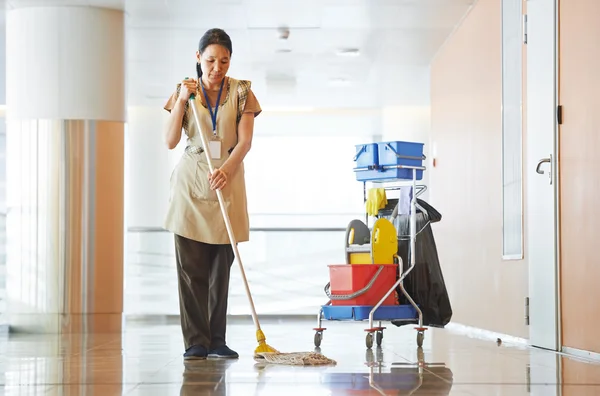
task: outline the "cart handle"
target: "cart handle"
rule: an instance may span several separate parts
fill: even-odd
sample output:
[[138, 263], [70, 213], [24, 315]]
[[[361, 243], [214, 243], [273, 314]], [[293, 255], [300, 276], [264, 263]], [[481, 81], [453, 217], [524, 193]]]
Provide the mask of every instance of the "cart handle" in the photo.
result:
[[355, 172], [368, 171], [375, 170], [379, 170], [379, 167], [376, 165], [371, 165], [367, 166], [358, 168], [354, 168], [353, 171]]
[[327, 296], [332, 300], [348, 300], [354, 298], [363, 294], [369, 290], [373, 285], [379, 275], [384, 269], [383, 265], [380, 265], [378, 270], [368, 284], [364, 288], [357, 291], [351, 294], [347, 295], [342, 294], [336, 295], [332, 295], [329, 290], [330, 290], [330, 282], [325, 286], [324, 290]]
[[426, 156], [424, 155], [420, 156], [422, 157], [411, 156], [407, 156], [398, 154], [392, 146], [388, 143], [386, 143], [386, 148], [388, 148], [395, 154], [397, 158], [401, 159], [418, 160], [426, 160]]
[[365, 151], [366, 147], [366, 145], [362, 145], [361, 149], [357, 152], [353, 159], [353, 161], [357, 161], [358, 157], [360, 156], [363, 151]]

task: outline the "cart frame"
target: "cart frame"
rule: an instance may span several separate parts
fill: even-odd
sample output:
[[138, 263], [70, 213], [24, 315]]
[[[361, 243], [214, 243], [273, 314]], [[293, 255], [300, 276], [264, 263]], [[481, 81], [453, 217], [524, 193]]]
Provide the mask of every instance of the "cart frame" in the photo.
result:
[[[426, 190], [426, 186], [421, 190], [417, 192], [417, 179], [416, 181], [417, 170], [426, 170], [425, 166], [390, 165], [392, 166], [382, 166], [383, 170], [392, 169], [408, 169], [412, 170], [412, 186], [411, 209], [409, 221], [410, 247], [409, 265], [408, 269], [404, 272], [404, 264], [402, 259], [398, 255], [399, 263], [399, 268], [402, 268], [402, 273], [396, 282], [370, 311], [368, 316], [369, 322], [369, 326], [365, 331], [367, 332], [366, 339], [366, 346], [370, 349], [373, 345], [373, 334], [376, 333], [376, 341], [378, 346], [380, 346], [383, 338], [383, 330], [386, 328], [381, 326], [383, 320], [404, 320], [411, 321], [415, 318], [397, 317], [378, 320], [380, 326], [374, 327], [373, 323], [375, 313], [391, 293], [399, 287], [403, 294], [407, 299], [415, 310], [418, 316], [417, 336], [417, 346], [422, 347], [425, 332], [427, 328], [423, 327], [423, 315], [421, 310], [409, 294], [404, 287], [404, 280], [409, 273], [413, 270], [416, 265], [416, 221], [417, 197]], [[316, 347], [320, 346], [324, 329], [322, 326], [324, 307], [331, 305], [331, 298], [329, 302], [320, 308], [317, 319], [317, 327], [312, 330], [316, 331], [314, 341]], [[395, 178], [373, 182], [405, 181], [411, 179], [405, 179]], [[371, 167], [354, 168], [355, 171], [363, 171], [372, 170]], [[364, 188], [366, 192], [366, 181], [364, 181]], [[367, 216], [367, 227], [368, 225], [368, 214]], [[335, 319], [324, 319], [327, 320], [337, 320]]]

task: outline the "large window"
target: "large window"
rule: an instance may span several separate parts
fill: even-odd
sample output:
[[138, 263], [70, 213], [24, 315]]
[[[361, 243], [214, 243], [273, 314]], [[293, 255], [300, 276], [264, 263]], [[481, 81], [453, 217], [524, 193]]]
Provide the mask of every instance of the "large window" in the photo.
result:
[[362, 183], [356, 181], [353, 170], [355, 149], [354, 144], [363, 143], [366, 138], [339, 136], [256, 136], [252, 150], [246, 161], [246, 177], [249, 211], [253, 227], [345, 227], [352, 218], [360, 216], [364, 209]]
[[522, 131], [523, 127], [522, 114], [522, 71], [523, 31], [522, 0], [502, 0], [502, 167], [503, 199], [503, 259], [523, 259], [523, 208]]
[[[380, 111], [366, 112], [352, 112], [336, 111], [287, 114], [266, 111], [256, 120], [255, 133], [251, 150], [244, 162], [250, 224], [250, 241], [238, 245], [258, 314], [282, 315], [291, 314], [317, 315], [319, 306], [329, 301], [323, 289], [329, 280], [328, 264], [345, 264], [344, 238], [346, 225], [353, 219], [364, 219], [363, 184], [355, 180], [354, 167], [355, 145], [373, 141], [380, 116]], [[156, 229], [135, 229], [128, 232], [125, 297], [125, 314], [130, 315], [179, 315], [173, 236], [169, 233], [161, 231], [159, 222]], [[250, 310], [237, 263], [234, 263], [231, 276], [229, 314], [248, 315]], [[131, 179], [129, 193], [135, 188], [145, 188], [152, 197], [158, 197], [160, 184], [136, 177]], [[154, 215], [147, 210], [139, 214]], [[134, 130], [129, 124], [128, 131]]]
[[[329, 301], [323, 289], [329, 280], [329, 264], [345, 264], [343, 244], [345, 231], [319, 230], [273, 230], [251, 231], [250, 241], [238, 246], [257, 312], [261, 314], [287, 315], [292, 314], [317, 315], [319, 307]], [[177, 277], [172, 235], [165, 232], [131, 231], [128, 235], [128, 244], [124, 308], [127, 315], [179, 315], [177, 286]], [[232, 267], [229, 296], [228, 313], [235, 315], [250, 315], [250, 308], [237, 262]]]

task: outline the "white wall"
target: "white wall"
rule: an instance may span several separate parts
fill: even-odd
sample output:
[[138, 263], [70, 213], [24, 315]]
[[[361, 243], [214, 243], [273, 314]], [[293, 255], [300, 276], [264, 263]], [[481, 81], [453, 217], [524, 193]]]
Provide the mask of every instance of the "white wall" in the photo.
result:
[[423, 175], [423, 180], [419, 182], [428, 186], [428, 190], [422, 195], [423, 199], [428, 200], [430, 188], [429, 183], [429, 173], [431, 173], [433, 152], [430, 142], [431, 122], [431, 114], [429, 106], [391, 106], [383, 108], [382, 113], [382, 140], [385, 141], [395, 140], [424, 143], [424, 154], [428, 159], [423, 163], [427, 168]]
[[384, 107], [382, 111], [383, 139], [388, 140], [402, 140], [426, 143], [424, 150], [427, 151], [429, 147], [429, 142], [431, 115], [429, 106], [395, 106], [393, 107]]

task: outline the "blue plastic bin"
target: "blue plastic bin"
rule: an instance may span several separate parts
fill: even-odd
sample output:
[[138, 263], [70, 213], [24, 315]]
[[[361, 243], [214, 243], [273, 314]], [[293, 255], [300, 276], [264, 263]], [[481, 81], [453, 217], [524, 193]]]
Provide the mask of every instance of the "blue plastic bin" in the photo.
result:
[[366, 144], [355, 145], [356, 149], [356, 153], [354, 159], [356, 168], [362, 168], [377, 167], [379, 163], [378, 159], [379, 151], [377, 143], [370, 143]]
[[380, 179], [382, 179], [384, 175], [377, 169], [368, 170], [366, 169], [355, 168], [355, 172], [356, 180], [361, 182], [368, 181], [385, 181]]
[[[381, 182], [399, 180], [413, 180], [413, 169], [393, 168], [398, 165], [413, 166], [423, 166], [424, 157], [423, 152], [424, 143], [420, 143], [399, 141], [384, 142], [356, 145], [356, 154], [354, 160], [356, 164], [354, 171], [358, 181], [377, 181]], [[423, 170], [417, 170], [416, 179], [421, 180], [423, 176]]]
[[[381, 177], [387, 179], [391, 178], [398, 179], [412, 180], [413, 176], [413, 169], [389, 168], [385, 168], [388, 166], [396, 166], [398, 165], [423, 167], [423, 160], [425, 160], [423, 153], [424, 143], [397, 141], [390, 141], [388, 142], [382, 142], [378, 143], [378, 154]], [[423, 176], [423, 170], [417, 170], [416, 180], [421, 180]]]
[[[338, 306], [326, 305], [322, 307], [323, 311], [323, 315], [326, 320], [352, 320], [359, 321], [368, 319], [373, 306]], [[380, 306], [374, 313], [374, 320], [414, 319], [418, 318], [418, 313], [412, 305], [396, 305], [392, 306]]]
[[[370, 386], [369, 375], [362, 373], [341, 373], [343, 372], [333, 373], [327, 372], [322, 375], [321, 383], [326, 386], [326, 390], [335, 391], [331, 394], [342, 395], [360, 394], [353, 392], [364, 391], [366, 392], [361, 394], [370, 395], [376, 393], [370, 393], [374, 389]], [[402, 372], [378, 373], [373, 373], [373, 380], [377, 387], [382, 390], [395, 391], [394, 394], [402, 394], [413, 391], [422, 383], [419, 376], [418, 367], [408, 367]]]
[[378, 143], [368, 143], [366, 144], [355, 145], [356, 149], [356, 153], [354, 158], [355, 166], [354, 171], [358, 181], [365, 181], [372, 180], [372, 178], [377, 176], [379, 164], [378, 156], [379, 154]]

